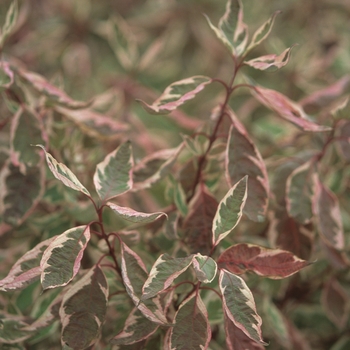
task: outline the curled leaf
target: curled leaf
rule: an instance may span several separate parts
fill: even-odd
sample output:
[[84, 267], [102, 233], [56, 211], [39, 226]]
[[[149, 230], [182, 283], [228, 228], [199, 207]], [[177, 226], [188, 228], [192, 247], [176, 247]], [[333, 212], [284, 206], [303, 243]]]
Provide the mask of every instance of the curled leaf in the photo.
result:
[[184, 79], [173, 83], [167, 87], [161, 96], [151, 105], [148, 104], [141, 100], [138, 100], [148, 112], [152, 114], [165, 114], [169, 113], [177, 108], [188, 100], [193, 99], [198, 93], [204, 89], [204, 87], [212, 82], [212, 79], [204, 76], [193, 76], [193, 77]]

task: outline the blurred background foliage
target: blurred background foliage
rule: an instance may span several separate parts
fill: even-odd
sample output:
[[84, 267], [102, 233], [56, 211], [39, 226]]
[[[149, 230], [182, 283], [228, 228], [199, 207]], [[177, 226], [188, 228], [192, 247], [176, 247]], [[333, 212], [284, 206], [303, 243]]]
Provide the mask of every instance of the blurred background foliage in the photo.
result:
[[[1, 53], [2, 59], [12, 61], [30, 71], [38, 73], [63, 90], [76, 101], [90, 101], [92, 109], [127, 125], [128, 129], [112, 135], [106, 130], [92, 137], [91, 130], [81, 129], [55, 111], [50, 111], [54, 116], [48, 124], [49, 143], [55, 157], [68, 166], [88, 188], [92, 188], [92, 176], [96, 165], [109, 152], [126, 139], [132, 140], [136, 160], [157, 150], [176, 147], [182, 140], [181, 133], [190, 134], [200, 126], [209, 121], [213, 108], [223, 100], [224, 92], [219, 84], [212, 84], [181, 109], [166, 117], [150, 115], [142, 109], [136, 99], [152, 102], [172, 82], [195, 75], [203, 75], [228, 81], [233, 73], [232, 61], [225, 49], [214, 36], [202, 14], [207, 14], [215, 25], [224, 12], [226, 1], [219, 0], [27, 0], [19, 2], [19, 21]], [[296, 101], [332, 84], [350, 72], [350, 2], [342, 0], [243, 0], [245, 20], [251, 34], [275, 11], [279, 11], [270, 37], [250, 53], [251, 58], [272, 53], [278, 53], [295, 44], [289, 64], [278, 72], [266, 72], [244, 67], [241, 72], [260, 85], [279, 91]], [[303, 305], [292, 308], [290, 315], [298, 327], [306, 330], [304, 334], [307, 340], [301, 349], [346, 349], [347, 343], [343, 335], [349, 335], [349, 330], [343, 326], [337, 328], [319, 307], [320, 291], [316, 290], [323, 282], [323, 277], [329, 266], [324, 262], [305, 273], [301, 282], [296, 278], [292, 281], [300, 283], [297, 288], [288, 287], [287, 282], [264, 280], [251, 278], [250, 286], [271, 292], [271, 298], [276, 298], [281, 308], [288, 298], [288, 293], [307, 293], [312, 295], [308, 309]], [[230, 104], [254, 139], [269, 168], [273, 170], [289, 156], [293, 156], [306, 149], [319, 149], [321, 136], [300, 133], [291, 125], [274, 117], [252, 97], [248, 90], [236, 90]], [[41, 239], [61, 233], [74, 225], [88, 222], [93, 214], [86, 203], [80, 202], [77, 194], [66, 190], [49, 176], [43, 202], [25, 224], [3, 236], [1, 258], [7, 265], [0, 272], [5, 275], [23, 245], [13, 250], [13, 259], [6, 256], [6, 248], [22, 242], [23, 236], [32, 236], [31, 247]], [[348, 190], [349, 167], [333, 159], [324, 165], [324, 175], [330, 187], [338, 194]], [[128, 206], [147, 211], [157, 210], [168, 203], [164, 200], [164, 185], [158, 183], [152, 190], [136, 198], [127, 197]], [[269, 301], [265, 301], [261, 310], [262, 318], [266, 317], [264, 333], [271, 339], [278, 338], [270, 349], [291, 349], [283, 337], [286, 331], [282, 329], [276, 335], [271, 325], [279, 325]], [[12, 113], [2, 99], [0, 105], [0, 167], [4, 165], [10, 141], [10, 120]], [[266, 243], [266, 225], [245, 222], [237, 234], [240, 240]], [[318, 123], [330, 126], [329, 105], [308, 111], [316, 115]], [[344, 200], [342, 204], [345, 231], [350, 230], [349, 203]], [[0, 4], [0, 23], [4, 23], [6, 12], [12, 1], [2, 0]], [[28, 307], [23, 297], [17, 295], [13, 306], [25, 313]], [[314, 278], [313, 290], [308, 290], [307, 278]], [[326, 175], [331, 163], [339, 172]], [[30, 345], [36, 349], [35, 340]], [[238, 82], [245, 78], [240, 74]], [[1, 295], [2, 304], [7, 303]], [[341, 337], [343, 343], [336, 344]]]

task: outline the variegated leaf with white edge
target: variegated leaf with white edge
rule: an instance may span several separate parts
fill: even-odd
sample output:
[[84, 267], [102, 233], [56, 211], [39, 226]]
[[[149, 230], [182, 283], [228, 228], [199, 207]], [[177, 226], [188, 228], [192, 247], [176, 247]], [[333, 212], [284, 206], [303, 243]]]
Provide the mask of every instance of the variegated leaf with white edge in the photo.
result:
[[269, 193], [269, 181], [266, 166], [262, 157], [258, 149], [249, 135], [244, 126], [238, 119], [232, 110], [228, 108], [228, 112], [232, 121], [232, 125], [229, 134], [229, 139], [227, 143], [225, 159], [226, 175], [227, 181], [231, 186], [242, 178], [243, 176], [248, 175], [247, 191], [247, 199], [243, 211], [247, 215], [249, 219], [258, 222], [264, 221], [267, 212]]
[[263, 341], [261, 330], [262, 321], [257, 312], [255, 302], [252, 293], [242, 278], [231, 273], [223, 269], [220, 271], [219, 282], [220, 289], [223, 296], [223, 301], [224, 311], [230, 320], [251, 339], [264, 345], [268, 345]]
[[25, 340], [32, 336], [33, 332], [22, 329], [28, 325], [26, 317], [9, 314], [2, 311], [0, 314], [0, 343], [3, 350], [7, 344], [9, 350], [15, 348], [8, 345], [10, 344], [16, 344]]
[[178, 310], [175, 315], [174, 322], [175, 323], [171, 330], [170, 337], [170, 350], [195, 350], [199, 349], [204, 350], [208, 349], [209, 343], [211, 339], [211, 329], [206, 308], [199, 294], [195, 292], [182, 302]]
[[21, 289], [25, 287], [39, 278], [41, 274], [40, 263], [43, 254], [49, 245], [56, 237], [52, 237], [40, 243], [33, 248], [22, 256], [13, 266], [6, 277], [0, 281], [0, 290], [4, 291]]
[[313, 216], [312, 207], [312, 200], [315, 191], [314, 186], [313, 177], [313, 173], [315, 170], [312, 160], [303, 164], [297, 168], [291, 173], [287, 179], [286, 186], [286, 207], [289, 215], [301, 224], [306, 224], [310, 222]]
[[314, 173], [315, 193], [313, 205], [313, 212], [315, 216], [318, 231], [325, 243], [338, 250], [344, 249], [345, 241], [341, 213], [338, 199], [335, 194], [320, 181], [317, 173]]
[[147, 111], [152, 114], [167, 114], [176, 109], [183, 104], [188, 100], [193, 99], [198, 93], [204, 89], [204, 87], [212, 82], [211, 78], [203, 76], [194, 76], [173, 83], [167, 87], [159, 98], [151, 105], [148, 104], [142, 100], [138, 100]]
[[199, 253], [197, 253], [193, 258], [192, 263], [197, 277], [200, 282], [206, 283], [210, 283], [213, 281], [216, 276], [217, 272], [217, 265], [215, 261], [215, 260], [208, 256], [204, 256]]
[[16, 24], [16, 23], [18, 16], [18, 2], [17, 0], [13, 0], [6, 14], [5, 22], [2, 27], [0, 31], [0, 51], [2, 51], [2, 49], [6, 40], [11, 33]]
[[160, 297], [158, 295], [152, 299], [141, 300], [142, 292], [142, 288], [148, 276], [147, 270], [141, 258], [124, 243], [121, 243], [121, 250], [122, 255], [121, 262], [121, 269], [123, 281], [127, 292], [137, 308], [141, 311], [144, 316], [153, 322], [162, 325], [168, 324], [164, 311], [161, 305]]
[[220, 18], [218, 28], [213, 25], [210, 20], [207, 16], [205, 16], [211, 29], [213, 30], [217, 37], [224, 45], [229, 51], [233, 55], [237, 57], [244, 53], [247, 45], [248, 39], [248, 29], [247, 25], [243, 21], [243, 6], [241, 0], [228, 0], [226, 5], [226, 9], [224, 15]]
[[279, 55], [273, 54], [266, 55], [258, 57], [257, 58], [246, 61], [244, 61], [244, 64], [259, 70], [274, 71], [279, 69], [285, 66], [289, 61], [291, 51], [293, 47], [290, 47], [285, 50], [280, 54]]
[[2, 91], [4, 89], [8, 89], [13, 84], [14, 80], [14, 74], [11, 68], [9, 63], [5, 61], [1, 61], [0, 64], [0, 91]]
[[63, 346], [68, 346], [74, 349], [85, 349], [94, 344], [100, 335], [101, 329], [104, 322], [107, 309], [108, 297], [108, 286], [106, 278], [101, 268], [96, 264], [77, 282], [67, 291], [63, 298], [62, 304], [59, 311], [62, 327], [61, 341]]
[[169, 149], [164, 149], [147, 156], [141, 160], [138, 164], [136, 164], [133, 170], [133, 180], [134, 182], [132, 190], [137, 191], [143, 189], [150, 188], [154, 184], [166, 176], [170, 171], [176, 160], [183, 148], [185, 144], [183, 141], [177, 148]]
[[141, 300], [149, 299], [153, 297], [170, 286], [174, 280], [176, 278], [184, 272], [192, 263], [193, 255], [183, 258], [174, 258], [167, 254], [162, 254], [153, 265], [149, 275], [143, 286], [142, 291], [143, 291], [142, 295]]
[[117, 149], [107, 155], [103, 161], [97, 165], [93, 179], [96, 190], [101, 200], [106, 201], [122, 194], [130, 190], [133, 185], [132, 174], [133, 162], [131, 141], [127, 141], [119, 146]]
[[41, 271], [41, 282], [43, 289], [54, 288], [67, 285], [75, 276], [79, 270], [84, 251], [90, 239], [90, 226], [85, 225], [72, 228], [57, 236], [55, 238], [50, 244], [45, 251], [40, 262]]
[[135, 307], [126, 320], [123, 330], [119, 334], [112, 338], [110, 342], [115, 345], [127, 345], [136, 343], [149, 337], [158, 329], [159, 325], [155, 323], [144, 317], [140, 310]]
[[74, 174], [67, 166], [62, 163], [57, 162], [57, 161], [51, 154], [47, 152], [44, 146], [39, 144], [34, 146], [42, 148], [45, 153], [46, 159], [48, 166], [55, 178], [59, 180], [68, 187], [81, 192], [90, 197], [91, 196], [88, 190], [82, 185], [78, 179]]
[[149, 223], [154, 221], [158, 219], [163, 216], [167, 216], [165, 213], [161, 212], [149, 213], [139, 212], [131, 208], [118, 206], [117, 204], [111, 202], [107, 202], [107, 206], [113, 210], [119, 218], [135, 223]]
[[223, 239], [236, 227], [240, 220], [242, 216], [244, 206], [246, 202], [247, 196], [247, 186], [248, 176], [245, 176], [240, 180], [231, 188], [220, 202], [213, 221], [213, 225], [212, 229], [213, 233], [213, 245], [215, 246]]
[[262, 41], [266, 39], [270, 33], [276, 17], [280, 12], [281, 11], [276, 11], [268, 20], [259, 27], [253, 35], [251, 42], [248, 47], [246, 51], [246, 53], [247, 53], [254, 48], [259, 45]]
[[40, 118], [36, 113], [28, 108], [20, 107], [17, 112], [13, 117], [11, 121], [11, 159], [13, 164], [19, 167], [22, 173], [26, 174], [26, 168], [37, 166], [44, 158], [42, 152], [38, 149], [29, 146], [33, 143], [37, 144], [45, 143], [43, 128]]

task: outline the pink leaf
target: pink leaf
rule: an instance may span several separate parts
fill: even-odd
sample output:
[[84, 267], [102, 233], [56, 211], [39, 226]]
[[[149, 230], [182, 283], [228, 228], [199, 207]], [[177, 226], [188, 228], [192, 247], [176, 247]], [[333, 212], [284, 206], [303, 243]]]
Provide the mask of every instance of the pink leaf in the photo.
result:
[[13, 84], [14, 80], [14, 74], [10, 67], [9, 63], [5, 61], [1, 61], [0, 64], [0, 89], [7, 89]]
[[325, 242], [334, 248], [340, 250], [344, 248], [344, 236], [343, 227], [340, 209], [338, 200], [334, 193], [323, 185], [316, 174], [314, 174], [315, 184], [315, 194], [313, 206], [313, 209], [319, 234]]
[[295, 256], [290, 252], [278, 249], [270, 249], [255, 245], [243, 243], [234, 245], [225, 250], [220, 256], [217, 262], [219, 267], [226, 269], [235, 274], [241, 274], [251, 270], [258, 275], [275, 279], [279, 279], [288, 277], [299, 271], [310, 263]]
[[230, 109], [229, 112], [233, 124], [230, 130], [229, 139], [227, 143], [226, 156], [226, 176], [230, 186], [237, 182], [246, 175], [248, 175], [248, 182], [247, 186], [248, 190], [247, 199], [243, 211], [251, 220], [258, 221], [263, 221], [266, 214], [269, 192], [269, 182], [265, 164], [259, 151], [248, 134], [242, 123], [241, 123]]
[[322, 132], [331, 130], [330, 127], [318, 125], [312, 122], [308, 117], [300, 105], [292, 101], [284, 95], [276, 91], [269, 89], [261, 87], [255, 86], [254, 89], [256, 98], [263, 104], [284, 119], [294, 124], [300, 128], [305, 131], [316, 132]]
[[138, 100], [148, 112], [152, 114], [165, 114], [169, 113], [177, 108], [188, 100], [193, 99], [198, 93], [204, 89], [204, 87], [212, 82], [212, 79], [204, 76], [193, 76], [193, 77], [184, 79], [176, 82], [167, 87], [161, 96], [151, 105], [148, 104], [141, 100]]

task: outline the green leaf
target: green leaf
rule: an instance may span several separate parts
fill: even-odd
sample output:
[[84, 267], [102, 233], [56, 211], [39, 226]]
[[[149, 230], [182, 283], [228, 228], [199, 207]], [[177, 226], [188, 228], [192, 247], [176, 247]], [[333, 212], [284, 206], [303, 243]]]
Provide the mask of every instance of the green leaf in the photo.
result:
[[71, 170], [65, 165], [56, 161], [56, 159], [49, 153], [46, 150], [42, 145], [39, 144], [34, 146], [40, 147], [44, 150], [48, 166], [55, 178], [59, 180], [68, 187], [81, 192], [90, 197], [91, 196], [89, 192], [80, 182]]
[[85, 225], [69, 229], [54, 239], [46, 249], [42, 257], [40, 265], [41, 269], [41, 281], [43, 289], [54, 288], [67, 285], [79, 271], [82, 257], [85, 249], [90, 239], [90, 227]]
[[250, 290], [243, 279], [225, 270], [221, 270], [219, 280], [220, 289], [223, 296], [223, 300], [224, 310], [228, 318], [251, 339], [264, 345], [268, 345], [262, 340], [261, 328], [262, 322], [261, 318], [257, 313], [254, 299]]
[[200, 282], [207, 283], [211, 283], [214, 279], [216, 277], [217, 271], [217, 266], [216, 262], [212, 258], [208, 256], [204, 256], [199, 253], [197, 253], [194, 257], [192, 262], [197, 277]]
[[94, 344], [100, 335], [101, 329], [104, 322], [107, 309], [108, 297], [108, 287], [106, 278], [100, 266], [96, 265], [88, 271], [87, 274], [71, 287], [64, 296], [59, 313], [62, 325], [62, 333], [61, 337], [62, 345], [68, 346], [74, 349], [85, 349]]
[[160, 212], [151, 213], [147, 213], [139, 212], [127, 207], [123, 207], [119, 206], [118, 205], [111, 202], [107, 202], [106, 206], [110, 207], [119, 218], [135, 223], [142, 223], [144, 224], [152, 222], [163, 216], [168, 216], [164, 213]]
[[153, 297], [170, 286], [174, 280], [176, 278], [180, 275], [191, 265], [193, 257], [192, 255], [184, 258], [174, 258], [167, 254], [162, 254], [153, 265], [148, 277], [144, 284], [142, 291], [143, 291], [141, 299], [144, 300], [149, 299]]
[[302, 224], [306, 224], [310, 222], [313, 216], [312, 207], [312, 201], [314, 193], [314, 188], [313, 177], [314, 167], [312, 161], [308, 161], [299, 167], [295, 169], [287, 179], [286, 188], [286, 205], [288, 213], [292, 217], [297, 221]]
[[1, 29], [0, 36], [0, 50], [2, 49], [7, 38], [11, 33], [16, 24], [18, 16], [18, 4], [17, 0], [14, 0], [11, 4], [7, 12], [5, 22]]
[[342, 100], [331, 112], [334, 118], [337, 119], [350, 119], [350, 98], [348, 97], [344, 99], [342, 99]]
[[93, 180], [97, 192], [101, 200], [105, 201], [115, 197], [128, 191], [132, 188], [133, 183], [132, 178], [132, 171], [133, 163], [131, 142], [129, 141], [119, 146], [116, 150], [107, 155], [103, 161], [97, 165]]
[[29, 147], [32, 143], [37, 144], [45, 143], [43, 135], [43, 126], [42, 126], [38, 116], [35, 112], [31, 111], [27, 108], [19, 108], [17, 112], [12, 119], [11, 126], [11, 157], [13, 164], [20, 167], [22, 173], [26, 174], [26, 168], [36, 166], [41, 163], [41, 156], [39, 150], [31, 147]]
[[247, 196], [247, 186], [248, 176], [245, 176], [239, 181], [229, 190], [225, 196], [220, 202], [213, 221], [213, 229], [212, 227], [213, 235], [213, 245], [215, 246], [231, 232], [236, 226], [239, 222], [242, 216], [244, 206], [246, 202]]
[[269, 190], [269, 179], [264, 161], [258, 149], [247, 132], [245, 128], [235, 115], [232, 110], [228, 110], [232, 123], [227, 144], [225, 161], [226, 171], [226, 175], [228, 182], [231, 186], [247, 174], [248, 176], [248, 186], [247, 200], [245, 205], [243, 211], [251, 220], [258, 222], [264, 221], [268, 205]]
[[208, 314], [204, 304], [200, 297], [199, 293], [193, 293], [181, 304], [175, 316], [174, 322], [175, 324], [171, 330], [170, 339], [170, 348], [173, 350], [188, 350], [207, 349], [211, 338], [211, 330], [208, 318]]
[[167, 87], [159, 98], [151, 105], [148, 104], [141, 100], [138, 100], [149, 113], [154, 114], [167, 114], [176, 109], [183, 104], [188, 100], [193, 99], [198, 93], [204, 89], [204, 87], [212, 82], [212, 79], [204, 76], [194, 76], [173, 83]]

